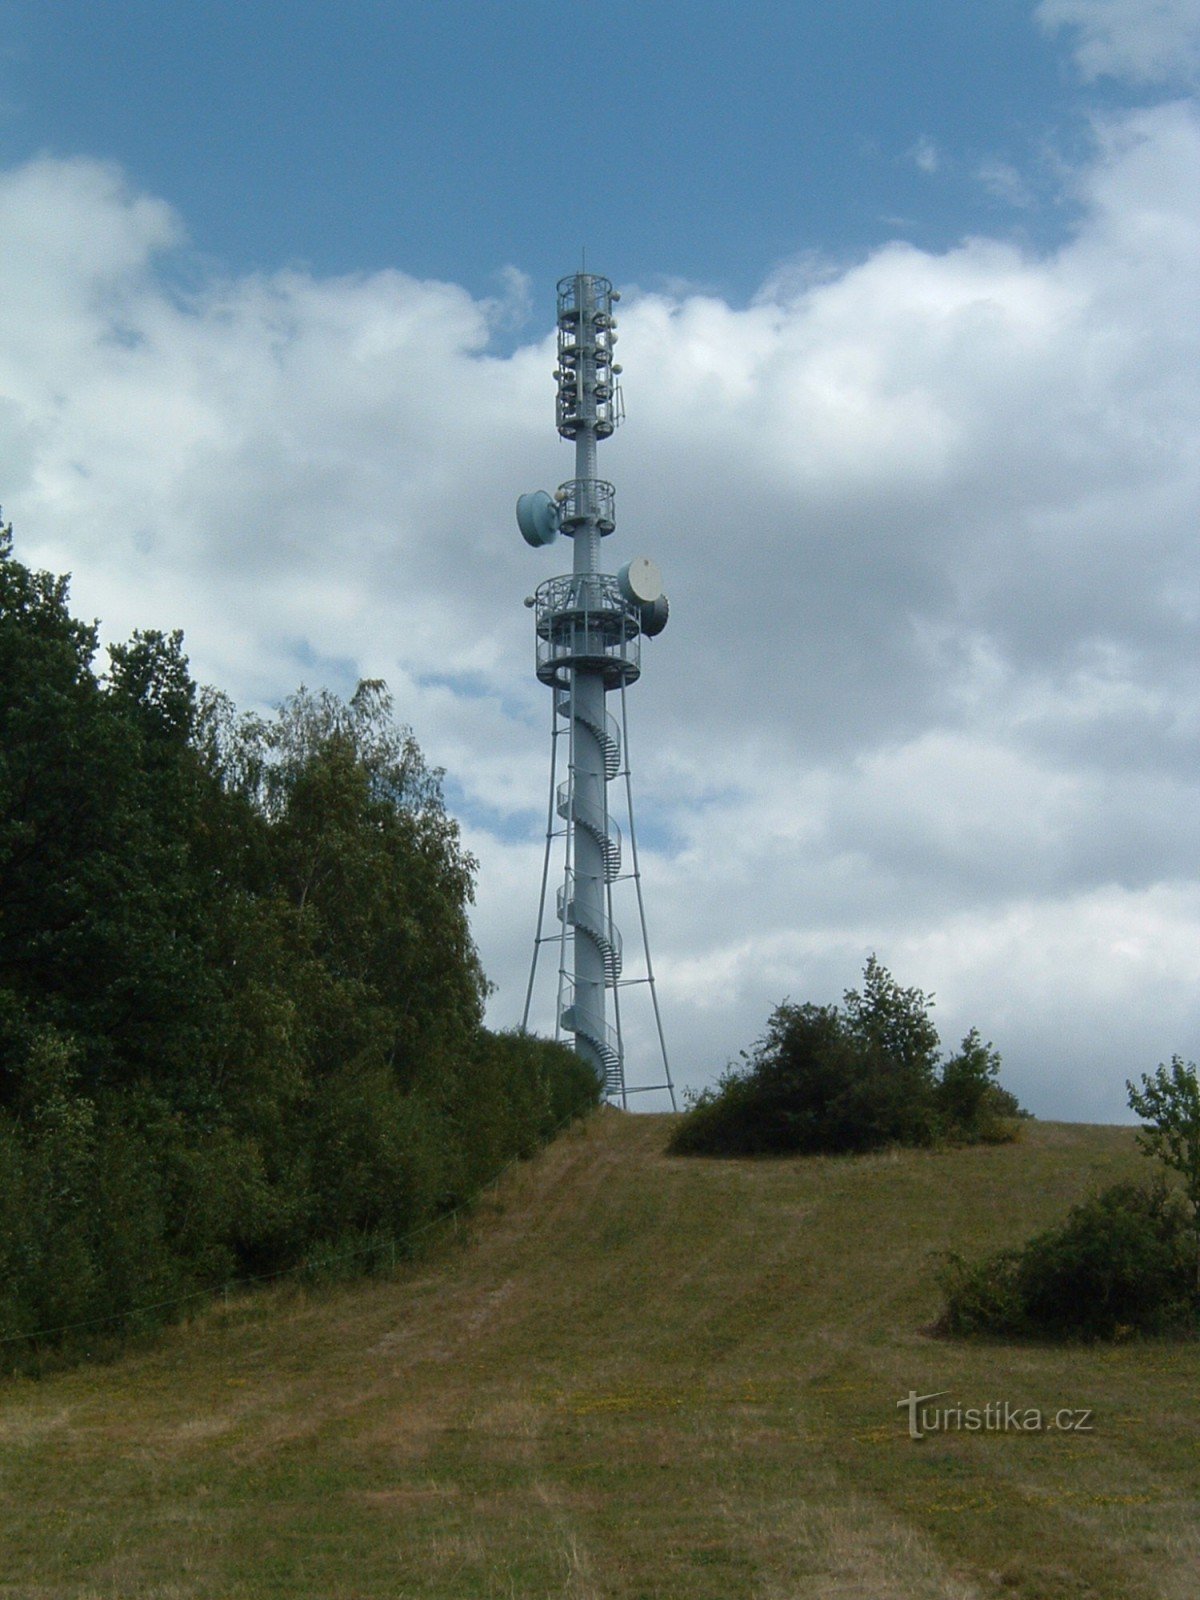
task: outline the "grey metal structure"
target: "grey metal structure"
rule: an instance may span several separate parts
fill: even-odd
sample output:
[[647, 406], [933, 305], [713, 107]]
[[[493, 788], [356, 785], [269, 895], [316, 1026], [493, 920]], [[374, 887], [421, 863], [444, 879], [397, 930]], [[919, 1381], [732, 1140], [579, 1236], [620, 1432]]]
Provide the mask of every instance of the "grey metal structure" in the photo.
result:
[[[664, 1089], [675, 1100], [650, 957], [633, 819], [625, 692], [641, 675], [641, 639], [661, 633], [669, 612], [656, 565], [643, 557], [627, 563], [616, 576], [599, 571], [601, 541], [615, 529], [614, 486], [597, 476], [597, 445], [612, 434], [623, 416], [613, 306], [620, 297], [606, 278], [581, 272], [559, 281], [557, 299], [556, 425], [560, 435], [575, 444], [575, 474], [551, 496], [543, 491], [519, 497], [516, 516], [523, 536], [534, 548], [551, 543], [560, 532], [574, 542], [572, 572], [545, 580], [526, 603], [534, 609], [537, 677], [552, 690], [550, 795], [538, 919], [522, 1026], [527, 1027], [541, 948], [553, 942], [559, 949], [556, 1037], [566, 1033], [600, 1078], [606, 1098], [626, 1107], [629, 1094]], [[663, 1082], [631, 1085], [626, 1080], [620, 994], [632, 984], [646, 985], [651, 999], [662, 1063]], [[635, 884], [645, 972], [629, 977], [613, 909], [613, 887], [627, 880]], [[544, 934], [551, 857], [556, 840], [563, 846], [563, 878], [556, 897], [557, 933]], [[623, 776], [629, 850], [611, 813], [608, 787]], [[564, 732], [568, 740], [567, 777], [558, 783], [558, 744]], [[609, 693], [619, 695], [620, 718], [606, 708]]]

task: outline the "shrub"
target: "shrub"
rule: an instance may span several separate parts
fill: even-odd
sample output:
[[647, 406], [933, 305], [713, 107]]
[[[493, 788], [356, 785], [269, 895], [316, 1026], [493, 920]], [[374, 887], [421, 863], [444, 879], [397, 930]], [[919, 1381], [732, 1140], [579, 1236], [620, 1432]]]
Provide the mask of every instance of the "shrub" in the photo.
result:
[[775, 1154], [861, 1148], [870, 1143], [866, 1126], [855, 1105], [861, 1075], [858, 1060], [835, 1008], [784, 1003], [773, 1013], [763, 1038], [756, 1044], [748, 1072], [726, 1071], [716, 1089], [700, 1096], [675, 1133], [671, 1147], [674, 1153]]
[[1001, 1251], [974, 1264], [948, 1256], [939, 1277], [947, 1302], [939, 1326], [949, 1334], [981, 1333], [1069, 1340], [1113, 1339], [1132, 1332], [1156, 1334], [1195, 1330], [1200, 1301], [1192, 1284], [1189, 1216], [1181, 1200], [1161, 1182], [1148, 1188], [1121, 1182], [1072, 1208], [1063, 1224], [1033, 1236], [1022, 1248]]
[[864, 1152], [893, 1144], [925, 1147], [943, 1139], [964, 1143], [1014, 1138], [1016, 1101], [996, 1084], [1000, 1055], [972, 1029], [957, 1055], [940, 1068], [939, 1038], [928, 1013], [933, 1000], [918, 988], [902, 988], [873, 955], [866, 964], [862, 991], [847, 991], [843, 1008], [782, 1002], [742, 1067], [729, 1067], [715, 1087], [695, 1097], [669, 1143], [672, 1153], [730, 1155]]

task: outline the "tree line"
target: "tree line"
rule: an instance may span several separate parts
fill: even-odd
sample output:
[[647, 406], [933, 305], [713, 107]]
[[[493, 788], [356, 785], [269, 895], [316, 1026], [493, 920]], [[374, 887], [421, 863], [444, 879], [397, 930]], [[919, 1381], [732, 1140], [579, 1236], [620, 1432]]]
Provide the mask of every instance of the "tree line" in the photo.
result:
[[180, 633], [138, 632], [97, 670], [98, 630], [70, 615], [68, 579], [30, 570], [14, 558], [10, 528], [0, 530], [0, 1340], [10, 1356], [41, 1331], [82, 1323], [155, 1323], [183, 1296], [244, 1276], [277, 1272], [338, 1245], [392, 1242], [471, 1197], [507, 1160], [526, 1154], [598, 1099], [594, 1075], [567, 1047], [482, 1026], [487, 985], [469, 929], [475, 865], [411, 731], [396, 725], [385, 685], [363, 681], [350, 699], [300, 689], [269, 718], [240, 715], [226, 697], [192, 682]]

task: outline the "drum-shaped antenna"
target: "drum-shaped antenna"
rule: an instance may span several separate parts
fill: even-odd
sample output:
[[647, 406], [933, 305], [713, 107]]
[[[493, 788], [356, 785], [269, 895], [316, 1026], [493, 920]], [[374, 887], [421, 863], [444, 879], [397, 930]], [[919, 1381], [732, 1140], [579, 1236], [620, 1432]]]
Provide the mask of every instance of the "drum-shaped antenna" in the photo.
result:
[[669, 604], [666, 594], [660, 594], [654, 601], [640, 606], [640, 623], [642, 633], [647, 637], [655, 637], [661, 633], [667, 624], [669, 613]]
[[662, 582], [661, 573], [656, 563], [646, 557], [638, 557], [621, 568], [618, 574], [618, 585], [625, 598], [632, 603], [641, 606], [652, 605], [662, 595]]
[[560, 508], [545, 490], [523, 494], [518, 498], [516, 510], [517, 521], [523, 537], [530, 546], [539, 547], [551, 544], [559, 532]]

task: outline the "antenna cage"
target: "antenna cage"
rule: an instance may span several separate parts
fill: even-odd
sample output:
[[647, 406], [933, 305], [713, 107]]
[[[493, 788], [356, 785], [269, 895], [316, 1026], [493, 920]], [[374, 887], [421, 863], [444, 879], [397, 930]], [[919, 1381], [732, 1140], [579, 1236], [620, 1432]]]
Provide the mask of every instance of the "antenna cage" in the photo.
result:
[[560, 509], [559, 515], [561, 532], [572, 537], [580, 523], [592, 523], [602, 536], [612, 533], [615, 527], [615, 491], [612, 483], [599, 479], [574, 479], [560, 485], [555, 497]]
[[581, 427], [591, 427], [597, 439], [611, 436], [623, 413], [619, 388], [613, 373], [616, 323], [612, 310], [614, 294], [611, 282], [603, 276], [581, 274], [560, 280], [557, 287], [557, 365], [555, 376], [558, 384], [556, 423], [560, 435], [573, 440]]

